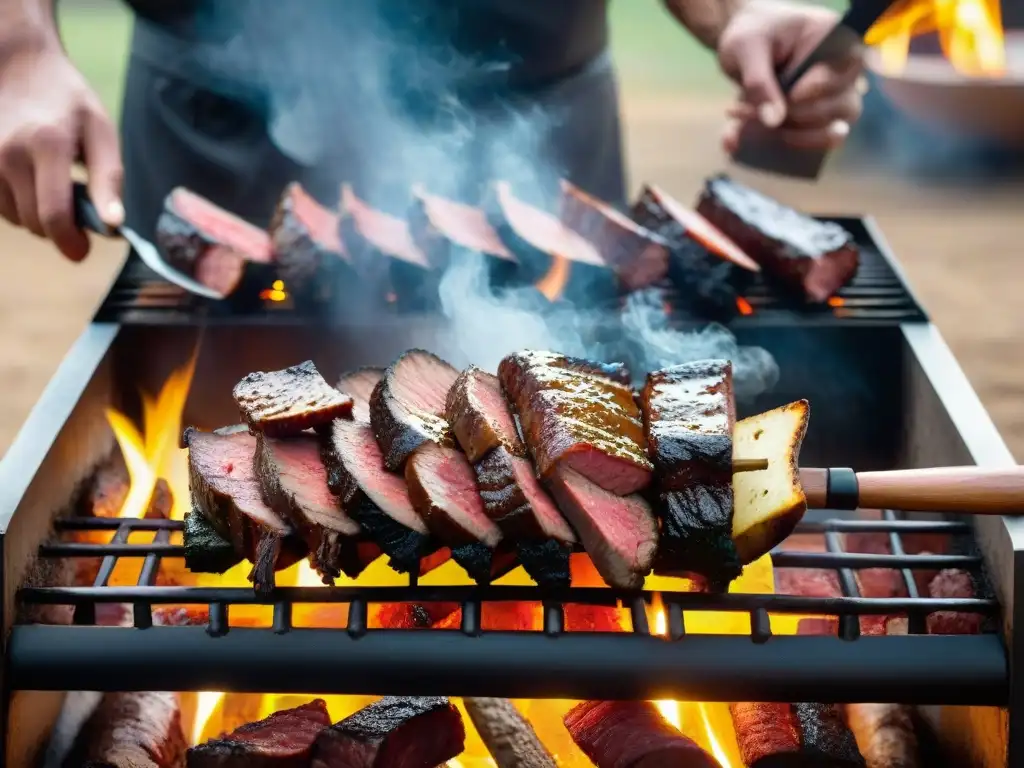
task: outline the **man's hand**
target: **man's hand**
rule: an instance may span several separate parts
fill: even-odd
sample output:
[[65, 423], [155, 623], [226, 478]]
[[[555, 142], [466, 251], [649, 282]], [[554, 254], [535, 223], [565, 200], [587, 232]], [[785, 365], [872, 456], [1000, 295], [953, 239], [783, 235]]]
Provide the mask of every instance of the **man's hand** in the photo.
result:
[[833, 11], [816, 6], [791, 4], [782, 0], [751, 0], [735, 11], [719, 38], [717, 48], [720, 65], [725, 73], [740, 85], [742, 90], [738, 101], [729, 111], [730, 120], [722, 137], [726, 151], [734, 153], [744, 121], [758, 120], [769, 128], [776, 129], [783, 140], [794, 146], [819, 149], [835, 147], [845, 140], [851, 125], [860, 115], [865, 82], [860, 77], [863, 67], [860, 55], [855, 53], [845, 60], [813, 67], [794, 87], [786, 100], [779, 87], [776, 73], [796, 64], [809, 54], [839, 20]]
[[81, 157], [87, 169], [90, 194], [104, 220], [113, 227], [123, 223], [124, 212], [121, 198], [122, 167], [117, 132], [94, 92], [56, 42], [0, 46], [0, 167], [0, 215], [17, 226], [22, 226], [38, 236], [50, 238], [66, 257], [77, 262], [88, 254], [89, 238], [75, 226], [72, 199], [72, 165]]

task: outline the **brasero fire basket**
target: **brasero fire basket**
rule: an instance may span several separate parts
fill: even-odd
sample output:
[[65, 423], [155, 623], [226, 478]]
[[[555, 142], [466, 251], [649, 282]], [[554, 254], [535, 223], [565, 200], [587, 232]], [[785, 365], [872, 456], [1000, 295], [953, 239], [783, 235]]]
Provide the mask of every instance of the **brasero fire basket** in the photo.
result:
[[[177, 439], [181, 424], [212, 428], [238, 420], [230, 389], [244, 374], [313, 359], [329, 381], [357, 365], [385, 365], [410, 346], [429, 348], [446, 321], [443, 317], [382, 312], [359, 322], [327, 323], [276, 300], [232, 311], [207, 312], [170, 287], [152, 283], [130, 262], [91, 324], [72, 348], [0, 466], [4, 609], [3, 688], [8, 766], [30, 765], [47, 746], [66, 691], [169, 691], [294, 694], [360, 697], [386, 694], [527, 698], [540, 737], [562, 722], [545, 714], [545, 699], [644, 699], [675, 708], [698, 707], [712, 736], [723, 702], [899, 702], [918, 705], [938, 759], [927, 765], [1024, 765], [1024, 710], [1021, 705], [1016, 587], [1024, 570], [1024, 526], [1013, 519], [814, 509], [773, 559], [755, 564], [728, 595], [700, 594], [657, 580], [637, 594], [592, 585], [542, 592], [522, 581], [482, 588], [432, 574], [417, 582], [387, 571], [327, 589], [302, 565], [280, 574], [276, 592], [259, 599], [237, 568], [222, 576], [194, 577], [182, 567], [179, 520], [189, 501]], [[787, 308], [760, 285], [747, 292], [748, 312], [731, 325], [741, 343], [761, 345], [776, 357], [782, 380], [746, 409], [754, 412], [806, 397], [813, 410], [801, 464], [867, 470], [972, 464], [1000, 467], [1014, 461], [946, 345], [913, 298], [870, 220], [842, 219], [859, 240], [864, 262], [858, 277], [828, 308], [811, 313]], [[461, 617], [446, 628], [379, 629], [374, 620], [381, 603], [456, 603]], [[96, 506], [100, 473], [109, 471], [116, 435], [132, 490], [111, 490], [115, 508], [82, 516], [83, 498]], [[834, 572], [840, 592], [837, 596], [785, 596], [786, 573], [809, 568]], [[569, 606], [617, 606], [622, 632], [580, 631], [567, 620]], [[511, 601], [530, 605], [537, 622], [530, 628], [488, 630], [488, 612]], [[969, 596], [929, 597], [928, 582], [941, 569], [970, 573]], [[203, 619], [193, 626], [166, 626], [154, 616], [167, 605], [191, 606]], [[971, 634], [930, 634], [935, 619], [953, 612], [975, 628]], [[903, 633], [872, 633], [864, 616], [904, 616]], [[799, 616], [836, 616], [821, 635], [795, 634]], [[162, 513], [146, 514], [153, 487], [174, 497]], [[869, 586], [878, 574], [895, 574], [888, 597], [879, 597]], [[197, 710], [210, 704], [204, 692], [190, 699]]]

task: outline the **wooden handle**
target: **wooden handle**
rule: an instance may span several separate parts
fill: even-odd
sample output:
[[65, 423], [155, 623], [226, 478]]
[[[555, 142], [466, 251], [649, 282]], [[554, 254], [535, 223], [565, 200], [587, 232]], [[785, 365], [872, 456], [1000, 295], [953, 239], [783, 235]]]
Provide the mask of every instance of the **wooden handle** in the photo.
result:
[[[856, 474], [859, 493], [859, 506], [866, 508], [880, 508], [910, 511], [957, 512], [977, 514], [1024, 515], [1024, 467], [992, 468], [965, 466], [870, 472], [860, 472]], [[827, 486], [826, 471], [818, 469], [800, 469], [801, 480], [809, 507], [826, 507]]]

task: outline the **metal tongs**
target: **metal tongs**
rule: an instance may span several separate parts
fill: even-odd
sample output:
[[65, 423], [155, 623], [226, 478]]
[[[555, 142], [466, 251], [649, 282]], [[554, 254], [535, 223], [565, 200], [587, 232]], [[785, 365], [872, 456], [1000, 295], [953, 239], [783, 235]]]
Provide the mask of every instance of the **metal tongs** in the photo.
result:
[[[738, 147], [732, 158], [734, 162], [754, 169], [791, 177], [813, 180], [818, 179], [828, 154], [828, 150], [811, 150], [793, 147], [783, 142], [775, 131], [755, 121], [750, 121], [744, 127], [741, 133]], [[778, 74], [778, 81], [783, 95], [788, 95], [804, 75], [815, 65], [843, 59], [862, 44], [865, 34], [892, 4], [893, 0], [852, 0], [850, 8], [807, 57], [796, 65]]]
[[190, 293], [207, 299], [220, 300], [225, 299], [224, 295], [202, 284], [166, 263], [156, 247], [133, 230], [124, 226], [113, 228], [107, 225], [100, 216], [88, 193], [87, 186], [78, 182], [73, 182], [73, 198], [76, 224], [80, 228], [107, 237], [121, 237], [128, 243], [146, 266], [163, 279], [180, 287]]

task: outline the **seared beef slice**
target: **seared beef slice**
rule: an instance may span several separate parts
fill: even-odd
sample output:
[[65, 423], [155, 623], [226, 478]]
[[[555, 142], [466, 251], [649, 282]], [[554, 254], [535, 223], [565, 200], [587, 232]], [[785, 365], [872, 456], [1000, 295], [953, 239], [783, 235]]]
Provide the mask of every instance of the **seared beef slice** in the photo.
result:
[[471, 366], [459, 376], [448, 395], [446, 414], [459, 443], [474, 466], [479, 490], [487, 514], [507, 537], [515, 542], [520, 562], [539, 585], [567, 585], [569, 581], [569, 556], [576, 537], [538, 481], [518, 433], [514, 418], [496, 377]]
[[720, 768], [717, 760], [667, 722], [651, 702], [629, 701], [586, 701], [576, 706], [565, 715], [563, 721], [573, 740], [594, 764], [598, 768]]
[[445, 406], [447, 394], [459, 374], [457, 370], [433, 354], [422, 350], [412, 350], [405, 353], [389, 367], [372, 394], [370, 408], [370, 418], [374, 434], [383, 452], [385, 465], [389, 471], [396, 472], [401, 470], [409, 456], [420, 446], [428, 442], [451, 447], [453, 443], [448, 423], [444, 418]]
[[260, 721], [246, 724], [218, 739], [190, 748], [187, 755], [187, 768], [306, 768], [310, 763], [314, 743], [319, 734], [331, 724], [325, 702], [319, 698], [295, 708], [277, 712]]
[[817, 221], [723, 175], [708, 179], [698, 205], [698, 211], [730, 237], [771, 275], [815, 302], [824, 302], [853, 278], [859, 265], [859, 250], [850, 234], [836, 223]]
[[385, 370], [380, 368], [364, 367], [344, 374], [340, 377], [335, 388], [350, 395], [353, 399], [353, 406], [352, 417], [355, 421], [366, 424], [370, 423], [369, 405], [373, 390], [383, 377]]
[[170, 263], [182, 271], [195, 277], [197, 281], [225, 295], [230, 295], [240, 284], [247, 270], [269, 269], [272, 258], [271, 240], [265, 232], [186, 189], [177, 187], [165, 198], [164, 209], [156, 226], [156, 244]]
[[427, 193], [417, 188], [414, 192], [414, 203], [409, 219], [409, 227], [413, 240], [425, 254], [428, 260], [435, 269], [444, 270], [454, 261], [466, 256], [477, 255], [486, 257], [489, 266], [496, 269], [500, 266], [505, 273], [515, 270], [517, 260], [504, 245], [482, 209]]
[[288, 290], [308, 295], [318, 281], [328, 283], [333, 275], [337, 275], [341, 267], [348, 268], [349, 258], [340, 241], [338, 214], [323, 207], [296, 182], [289, 185], [282, 195], [270, 226], [274, 258], [280, 276], [285, 282]]
[[690, 572], [702, 574], [718, 587], [726, 584], [741, 573], [741, 566], [732, 537], [733, 509], [732, 473], [733, 433], [735, 418], [731, 362], [724, 360], [705, 360], [682, 364], [648, 374], [640, 399], [649, 450], [655, 465], [659, 499], [656, 509], [662, 520], [659, 548], [654, 570], [667, 573]]
[[460, 754], [464, 750], [465, 731], [460, 712], [444, 697], [385, 697], [320, 733], [314, 748], [313, 768], [435, 768]]
[[627, 495], [643, 489], [650, 483], [653, 468], [647, 456], [639, 410], [629, 386], [603, 372], [608, 371], [621, 378], [620, 368], [569, 358], [549, 352], [524, 351], [505, 358], [499, 366], [499, 378], [519, 417], [525, 439], [541, 477], [550, 477], [557, 465], [565, 465], [612, 493]]
[[251, 430], [276, 437], [295, 435], [309, 428], [324, 426], [336, 418], [350, 416], [353, 404], [351, 397], [329, 386], [311, 360], [279, 371], [249, 373], [234, 387], [233, 396]]
[[292, 527], [263, 501], [259, 482], [254, 471], [255, 437], [245, 432], [227, 434], [205, 433], [189, 428], [185, 430], [184, 441], [189, 453], [190, 492], [193, 509], [201, 514], [221, 536], [228, 540], [238, 554], [255, 563], [250, 577], [259, 591], [274, 588], [274, 571], [291, 566], [305, 555], [307, 549], [293, 533]]
[[256, 471], [264, 499], [273, 510], [291, 521], [309, 548], [313, 566], [329, 585], [342, 573], [354, 578], [380, 553], [373, 547], [362, 546], [353, 538], [362, 532], [358, 523], [343, 511], [338, 500], [328, 489], [326, 470], [321, 460], [317, 437], [310, 434], [286, 439], [269, 438], [262, 434], [257, 437]]

